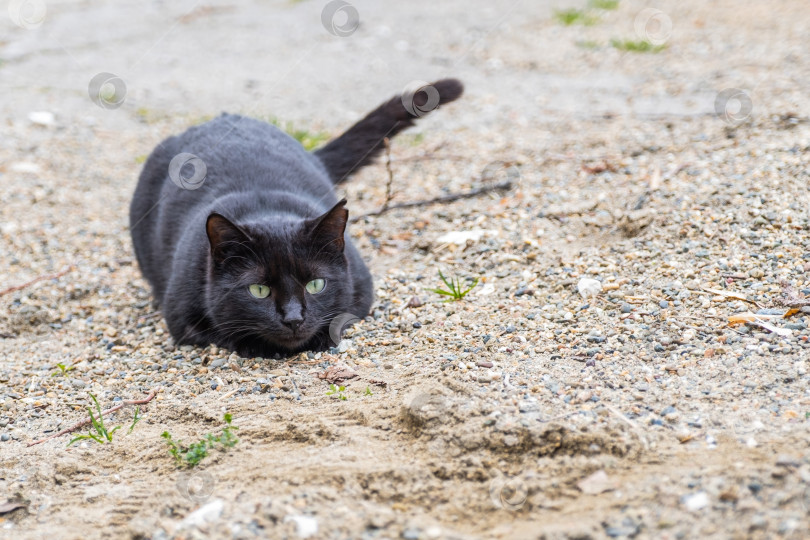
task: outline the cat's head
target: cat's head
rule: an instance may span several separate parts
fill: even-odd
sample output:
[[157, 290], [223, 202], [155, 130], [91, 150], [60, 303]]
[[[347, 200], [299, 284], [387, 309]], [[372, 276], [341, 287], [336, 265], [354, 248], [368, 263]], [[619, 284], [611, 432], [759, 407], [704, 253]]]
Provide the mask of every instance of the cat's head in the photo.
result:
[[309, 220], [237, 224], [214, 212], [207, 219], [206, 230], [210, 246], [210, 262], [206, 304], [215, 329], [224, 341], [238, 345], [242, 343], [265, 343], [264, 351], [299, 351], [325, 330], [336, 315], [351, 309], [351, 294], [344, 236], [348, 215], [345, 198], [323, 215]]

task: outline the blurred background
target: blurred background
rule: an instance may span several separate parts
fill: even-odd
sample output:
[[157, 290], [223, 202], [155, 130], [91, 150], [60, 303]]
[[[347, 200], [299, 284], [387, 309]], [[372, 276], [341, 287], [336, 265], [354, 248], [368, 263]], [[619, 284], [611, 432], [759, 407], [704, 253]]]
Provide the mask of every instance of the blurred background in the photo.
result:
[[[740, 1], [492, 0], [386, 2], [374, 1], [267, 0], [220, 2], [12, 0], [0, 20], [0, 83], [7, 124], [28, 123], [31, 111], [51, 112], [57, 125], [77, 123], [115, 130], [156, 121], [167, 115], [208, 116], [224, 111], [275, 117], [329, 130], [347, 126], [383, 98], [398, 92], [411, 81], [457, 76], [468, 85], [468, 97], [462, 110], [434, 121], [473, 129], [605, 115], [672, 116], [714, 114], [717, 95], [730, 87], [747, 93], [742, 102], [761, 114], [773, 108], [804, 106], [802, 89], [807, 88], [806, 41], [799, 39], [806, 31], [809, 7], [802, 1], [780, 0], [773, 2]], [[88, 97], [90, 82], [102, 72], [120, 79], [114, 105], [104, 110]]]

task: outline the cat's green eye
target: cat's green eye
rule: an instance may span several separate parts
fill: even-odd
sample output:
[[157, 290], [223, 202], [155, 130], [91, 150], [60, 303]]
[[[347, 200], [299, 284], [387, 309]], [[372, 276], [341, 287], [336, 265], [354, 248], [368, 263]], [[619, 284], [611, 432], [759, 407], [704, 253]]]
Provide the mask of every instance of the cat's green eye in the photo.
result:
[[326, 283], [325, 279], [316, 279], [307, 283], [306, 288], [307, 292], [311, 294], [315, 294], [319, 293], [324, 290]]
[[270, 288], [268, 286], [260, 284], [254, 284], [249, 286], [249, 293], [256, 298], [263, 299], [269, 296], [270, 292]]

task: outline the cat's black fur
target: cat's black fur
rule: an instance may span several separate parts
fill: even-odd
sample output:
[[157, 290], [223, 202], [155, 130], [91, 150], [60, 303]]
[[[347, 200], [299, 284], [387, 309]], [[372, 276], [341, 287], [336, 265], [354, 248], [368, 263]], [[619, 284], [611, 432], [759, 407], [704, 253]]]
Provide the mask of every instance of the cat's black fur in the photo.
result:
[[[137, 259], [177, 344], [207, 345], [213, 343], [246, 357], [285, 354], [306, 350], [322, 350], [333, 345], [328, 328], [335, 317], [348, 312], [359, 318], [366, 316], [374, 299], [370, 273], [345, 230], [348, 216], [344, 201], [338, 201], [333, 187], [381, 153], [383, 137], [391, 137], [411, 125], [414, 119], [398, 96], [385, 103], [316, 153], [307, 153], [297, 141], [269, 123], [227, 114], [166, 140], [153, 151], [144, 166], [130, 207], [130, 226]], [[208, 170], [203, 185], [197, 189], [182, 189], [169, 178], [169, 164], [180, 153], [190, 153], [200, 158]], [[443, 104], [455, 100], [464, 91], [460, 82], [450, 79], [434, 83]], [[249, 293], [250, 284], [268, 284], [272, 293], [260, 300]], [[309, 294], [304, 286], [315, 278], [326, 279], [326, 286], [321, 293]], [[415, 95], [417, 103], [426, 101], [426, 96]]]

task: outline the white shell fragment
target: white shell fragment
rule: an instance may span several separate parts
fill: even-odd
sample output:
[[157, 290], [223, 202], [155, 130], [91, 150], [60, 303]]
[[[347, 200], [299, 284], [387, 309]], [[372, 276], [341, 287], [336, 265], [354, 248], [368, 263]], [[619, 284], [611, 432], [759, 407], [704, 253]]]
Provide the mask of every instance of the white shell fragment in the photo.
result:
[[602, 290], [602, 283], [598, 280], [587, 278], [581, 278], [577, 286], [578, 291], [582, 297], [586, 299], [598, 295]]
[[453, 231], [446, 233], [438, 238], [437, 239], [437, 243], [447, 243], [465, 246], [468, 241], [477, 242], [486, 235], [492, 235], [497, 234], [493, 231], [478, 229], [467, 231]]
[[45, 126], [52, 126], [55, 122], [55, 116], [52, 112], [46, 111], [35, 111], [29, 113], [28, 118], [30, 122], [36, 125]]

